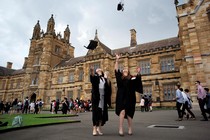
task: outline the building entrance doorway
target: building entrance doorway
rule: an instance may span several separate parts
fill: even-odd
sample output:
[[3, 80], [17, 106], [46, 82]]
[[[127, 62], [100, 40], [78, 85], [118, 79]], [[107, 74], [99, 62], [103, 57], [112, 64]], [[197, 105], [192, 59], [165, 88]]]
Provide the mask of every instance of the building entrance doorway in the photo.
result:
[[31, 101], [35, 102], [36, 100], [36, 93], [33, 93], [31, 96], [30, 101], [33, 102]]

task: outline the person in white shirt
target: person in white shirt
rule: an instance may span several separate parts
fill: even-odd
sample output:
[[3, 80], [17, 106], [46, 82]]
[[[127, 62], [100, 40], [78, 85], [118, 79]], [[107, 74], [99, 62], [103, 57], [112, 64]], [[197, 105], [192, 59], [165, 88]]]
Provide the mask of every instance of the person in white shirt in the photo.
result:
[[140, 102], [141, 113], [142, 112], [144, 112], [144, 105], [145, 101], [142, 95]]
[[183, 105], [184, 101], [180, 88], [180, 85], [176, 85], [175, 87], [176, 91], [176, 106], [178, 114], [179, 119], [178, 117], [177, 121], [182, 121], [183, 117], [183, 114], [181, 113], [183, 113], [181, 109]]
[[35, 103], [32, 101], [29, 106], [30, 106], [30, 113], [34, 113], [35, 107]]
[[195, 115], [194, 114], [190, 109], [189, 105], [191, 104], [189, 99], [186, 93], [187, 93], [190, 91], [187, 89], [186, 88], [184, 93], [182, 88], [180, 88], [180, 89], [182, 93], [182, 97], [183, 95], [184, 101], [182, 110], [182, 114], [184, 114], [186, 108], [187, 112], [190, 113], [188, 114], [187, 115], [187, 120], [189, 118], [189, 114], [190, 114], [193, 119], [195, 120]]

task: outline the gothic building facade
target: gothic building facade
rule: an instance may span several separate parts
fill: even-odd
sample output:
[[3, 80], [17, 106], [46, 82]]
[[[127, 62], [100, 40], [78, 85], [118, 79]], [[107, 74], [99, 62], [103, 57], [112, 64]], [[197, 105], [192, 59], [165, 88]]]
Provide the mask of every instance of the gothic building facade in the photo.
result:
[[[191, 0], [187, 3], [178, 6], [178, 0], [175, 0], [179, 30], [178, 36], [157, 41], [141, 44], [137, 44], [136, 36], [137, 36], [135, 29], [130, 29], [130, 45], [117, 49], [112, 50], [100, 41], [97, 30], [93, 39], [98, 42], [96, 49], [87, 51], [86, 56], [74, 57], [74, 48], [70, 42], [71, 33], [68, 24], [63, 34], [55, 34], [55, 22], [53, 16], [49, 19], [46, 32], [42, 31], [38, 20], [33, 30], [28, 57], [26, 57], [22, 69], [14, 70], [11, 62], [7, 62], [7, 67], [0, 66], [0, 100], [7, 101], [11, 101], [16, 98], [23, 100], [27, 95], [31, 100], [42, 99], [45, 103], [46, 107], [50, 105], [51, 100], [58, 99], [62, 100], [65, 97], [74, 99], [78, 97], [84, 100], [91, 99], [91, 84], [89, 80], [89, 69], [92, 65], [95, 69], [99, 67], [110, 72], [110, 76], [112, 84], [112, 103], [115, 104], [116, 89], [116, 82], [114, 73], [115, 53], [122, 55], [119, 66], [120, 68], [129, 67], [131, 74], [135, 72], [137, 67], [141, 67], [142, 80], [143, 80], [144, 94], [151, 95], [155, 106], [175, 106], [175, 85], [179, 84], [184, 88], [190, 89], [192, 97], [196, 102], [196, 90], [194, 84], [196, 80], [200, 80], [204, 87], [210, 87], [210, 4], [210, 0]], [[137, 103], [140, 99], [140, 96], [137, 92]]]

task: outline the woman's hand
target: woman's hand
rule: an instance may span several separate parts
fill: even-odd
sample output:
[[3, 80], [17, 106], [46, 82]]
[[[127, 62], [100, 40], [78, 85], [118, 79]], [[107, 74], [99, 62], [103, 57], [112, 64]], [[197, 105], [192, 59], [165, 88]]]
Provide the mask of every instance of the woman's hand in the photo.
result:
[[90, 66], [90, 74], [93, 75], [94, 75], [94, 67], [92, 66]]
[[93, 66], [90, 66], [90, 70], [93, 71], [94, 70]]
[[118, 60], [120, 59], [120, 55], [119, 55], [115, 53], [117, 61]]
[[141, 68], [139, 66], [137, 69], [137, 70], [138, 75], [141, 71]]

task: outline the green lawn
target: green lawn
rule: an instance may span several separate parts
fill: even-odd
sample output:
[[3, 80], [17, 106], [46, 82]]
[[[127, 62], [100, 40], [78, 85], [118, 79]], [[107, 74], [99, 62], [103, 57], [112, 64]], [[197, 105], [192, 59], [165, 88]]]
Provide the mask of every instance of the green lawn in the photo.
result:
[[[12, 115], [4, 114], [2, 115], [0, 115], [0, 121], [5, 122], [9, 122], [8, 125], [9, 126], [1, 127], [0, 128], [0, 133], [2, 130], [6, 131], [4, 130], [14, 129], [12, 126], [12, 122], [14, 118], [14, 117], [19, 115], [22, 116], [23, 120], [23, 126], [21, 127], [30, 127], [40, 125], [44, 125], [60, 123], [64, 123], [81, 122], [78, 120], [71, 120], [70, 116], [71, 117], [76, 115], [55, 114], [16, 114]], [[64, 118], [65, 116], [65, 119], [61, 119]], [[18, 128], [14, 128], [16, 129]]]

